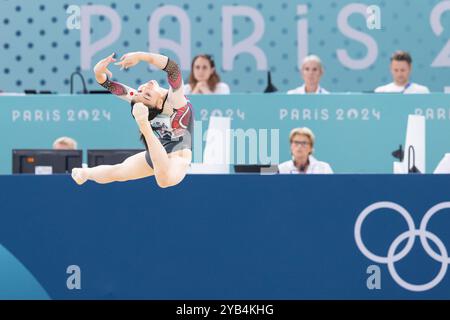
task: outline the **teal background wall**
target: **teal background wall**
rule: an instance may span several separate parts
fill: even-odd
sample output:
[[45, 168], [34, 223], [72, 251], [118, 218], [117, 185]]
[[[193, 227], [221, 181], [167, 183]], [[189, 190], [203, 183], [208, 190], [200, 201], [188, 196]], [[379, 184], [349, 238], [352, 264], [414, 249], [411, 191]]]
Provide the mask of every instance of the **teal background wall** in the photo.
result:
[[[19, 1], [0, 1], [0, 90], [21, 92], [25, 89], [51, 90], [61, 93], [69, 93], [69, 77], [73, 71], [80, 70], [86, 78], [89, 89], [95, 89], [96, 85], [91, 71], [94, 63], [114, 51], [120, 54], [130, 51], [147, 50], [151, 44], [149, 38], [149, 20], [157, 9], [165, 5], [174, 5], [184, 12], [189, 19], [190, 49], [185, 53], [192, 57], [199, 53], [205, 52], [213, 54], [223, 80], [231, 86], [232, 92], [262, 92], [266, 85], [266, 70], [271, 69], [275, 86], [283, 92], [301, 84], [298, 69], [298, 55], [308, 43], [309, 53], [316, 53], [323, 59], [326, 70], [322, 85], [330, 91], [341, 92], [370, 90], [391, 80], [388, 67], [390, 54], [399, 48], [410, 51], [414, 59], [413, 80], [428, 86], [433, 91], [442, 92], [446, 86], [450, 86], [449, 70], [450, 6], [449, 1], [429, 0], [406, 0], [390, 1], [382, 0], [360, 1], [341, 0], [305, 1], [265, 1], [261, 0], [235, 1], [127, 1], [106, 0], [86, 1]], [[231, 71], [223, 71], [223, 29], [222, 12], [225, 7], [234, 5], [247, 6], [258, 11], [264, 22], [263, 34], [258, 44], [267, 58], [267, 66], [262, 70], [258, 69], [254, 57], [248, 54], [238, 54]], [[120, 18], [121, 32], [112, 44], [96, 53], [89, 68], [83, 69], [81, 63], [81, 33], [78, 29], [69, 30], [66, 25], [68, 5], [88, 5], [89, 3], [108, 7], [114, 10]], [[338, 17], [348, 5], [353, 4], [378, 5], [381, 11], [381, 30], [368, 30], [364, 15], [353, 13], [348, 20], [350, 27], [365, 34], [376, 42], [378, 50], [375, 61], [361, 70], [354, 70], [342, 65], [337, 56], [337, 49], [345, 49], [351, 58], [359, 60], [367, 56], [367, 47], [360, 42], [345, 36], [338, 24]], [[133, 86], [153, 78], [165, 83], [165, 77], [142, 65], [127, 73], [120, 73], [114, 68], [116, 78]], [[174, 17], [169, 16], [162, 19], [158, 30], [160, 37], [180, 42], [180, 22]], [[243, 40], [253, 32], [254, 24], [248, 17], [235, 17], [233, 21], [233, 43]], [[101, 16], [94, 16], [91, 20], [91, 42], [106, 37], [112, 26], [109, 20]], [[297, 26], [298, 22], [307, 22], [307, 36], [303, 37]], [[307, 13], [298, 15], [296, 6], [306, 6]], [[432, 67], [433, 62], [439, 55], [443, 56], [441, 65]], [[431, 15], [438, 6], [444, 8], [440, 16]], [[163, 49], [162, 51], [178, 60], [176, 53]], [[442, 30], [433, 31], [432, 24], [441, 26]], [[77, 82], [76, 90], [81, 90], [81, 85]]]

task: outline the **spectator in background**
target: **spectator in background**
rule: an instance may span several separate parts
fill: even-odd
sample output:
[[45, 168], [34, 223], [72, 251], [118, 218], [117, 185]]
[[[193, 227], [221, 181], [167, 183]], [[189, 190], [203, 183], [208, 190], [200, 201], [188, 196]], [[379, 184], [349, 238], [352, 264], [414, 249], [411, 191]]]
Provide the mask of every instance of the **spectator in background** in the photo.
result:
[[410, 77], [412, 69], [412, 60], [411, 56], [408, 52], [402, 51], [397, 51], [392, 55], [390, 68], [391, 72], [394, 82], [377, 88], [375, 90], [376, 93], [391, 93], [414, 94], [422, 94], [431, 93], [427, 87], [414, 83], [410, 81]]
[[314, 149], [315, 138], [313, 133], [309, 128], [303, 127], [305, 128], [296, 128], [292, 130], [289, 137], [292, 159], [283, 163], [278, 166], [278, 173], [283, 174], [331, 174], [333, 172], [329, 164], [325, 162], [319, 161], [312, 156]]
[[321, 60], [318, 56], [314, 55], [310, 55], [305, 58], [302, 63], [301, 70], [301, 75], [304, 81], [303, 85], [295, 89], [287, 91], [287, 94], [310, 94], [308, 93], [317, 94], [329, 94], [329, 92], [320, 86], [320, 80], [324, 73], [324, 68], [322, 64]]
[[201, 54], [194, 57], [191, 67], [191, 72], [189, 77], [188, 84], [185, 85], [184, 90], [185, 94], [230, 94], [230, 88], [226, 83], [220, 82], [220, 76], [216, 73], [215, 63], [211, 56], [206, 54]]
[[76, 150], [77, 148], [77, 142], [73, 139], [69, 137], [61, 137], [57, 139], [56, 139], [53, 144], [53, 149], [56, 150]]

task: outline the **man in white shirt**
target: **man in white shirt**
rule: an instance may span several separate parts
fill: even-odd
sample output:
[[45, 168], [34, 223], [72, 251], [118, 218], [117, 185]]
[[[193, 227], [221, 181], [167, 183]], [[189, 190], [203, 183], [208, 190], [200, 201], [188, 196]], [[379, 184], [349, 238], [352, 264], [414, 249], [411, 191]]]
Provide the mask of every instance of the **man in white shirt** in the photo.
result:
[[315, 138], [313, 132], [308, 128], [297, 128], [292, 130], [289, 138], [291, 147], [292, 160], [284, 162], [278, 165], [278, 172], [281, 174], [329, 174], [333, 173], [333, 172], [329, 164], [325, 162], [319, 161], [314, 157], [312, 155], [314, 148]]
[[391, 64], [390, 66], [391, 72], [394, 82], [377, 88], [375, 90], [376, 93], [391, 93], [414, 94], [424, 94], [431, 93], [427, 87], [414, 83], [410, 81], [410, 76], [412, 69], [412, 58], [408, 52], [400, 51], [396, 51], [391, 58]]

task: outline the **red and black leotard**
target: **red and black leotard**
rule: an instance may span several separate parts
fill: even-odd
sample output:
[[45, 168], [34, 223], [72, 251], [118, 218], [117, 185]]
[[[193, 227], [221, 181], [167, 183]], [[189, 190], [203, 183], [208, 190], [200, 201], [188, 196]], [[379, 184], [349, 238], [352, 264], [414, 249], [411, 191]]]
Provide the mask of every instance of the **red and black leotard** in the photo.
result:
[[[161, 59], [166, 58], [167, 61], [163, 70], [167, 72], [168, 82], [170, 86], [161, 111], [150, 110], [149, 120], [153, 131], [165, 148], [168, 153], [179, 150], [186, 149], [192, 149], [193, 129], [194, 116], [192, 106], [190, 102], [185, 96], [183, 90], [183, 80], [178, 64], [166, 57], [160, 55]], [[110, 81], [108, 78], [102, 86], [118, 97], [131, 103], [133, 97], [138, 91], [118, 82]], [[158, 61], [162, 65], [162, 61]]]

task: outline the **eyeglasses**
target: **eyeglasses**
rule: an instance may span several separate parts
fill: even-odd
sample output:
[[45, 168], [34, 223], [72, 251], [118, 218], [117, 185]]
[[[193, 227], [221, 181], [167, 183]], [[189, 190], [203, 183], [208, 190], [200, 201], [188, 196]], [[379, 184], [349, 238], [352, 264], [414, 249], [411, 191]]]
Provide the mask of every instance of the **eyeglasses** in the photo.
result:
[[309, 146], [310, 144], [310, 142], [308, 141], [295, 141], [295, 140], [290, 143], [294, 144], [296, 146], [302, 145], [300, 146], [304, 147]]

